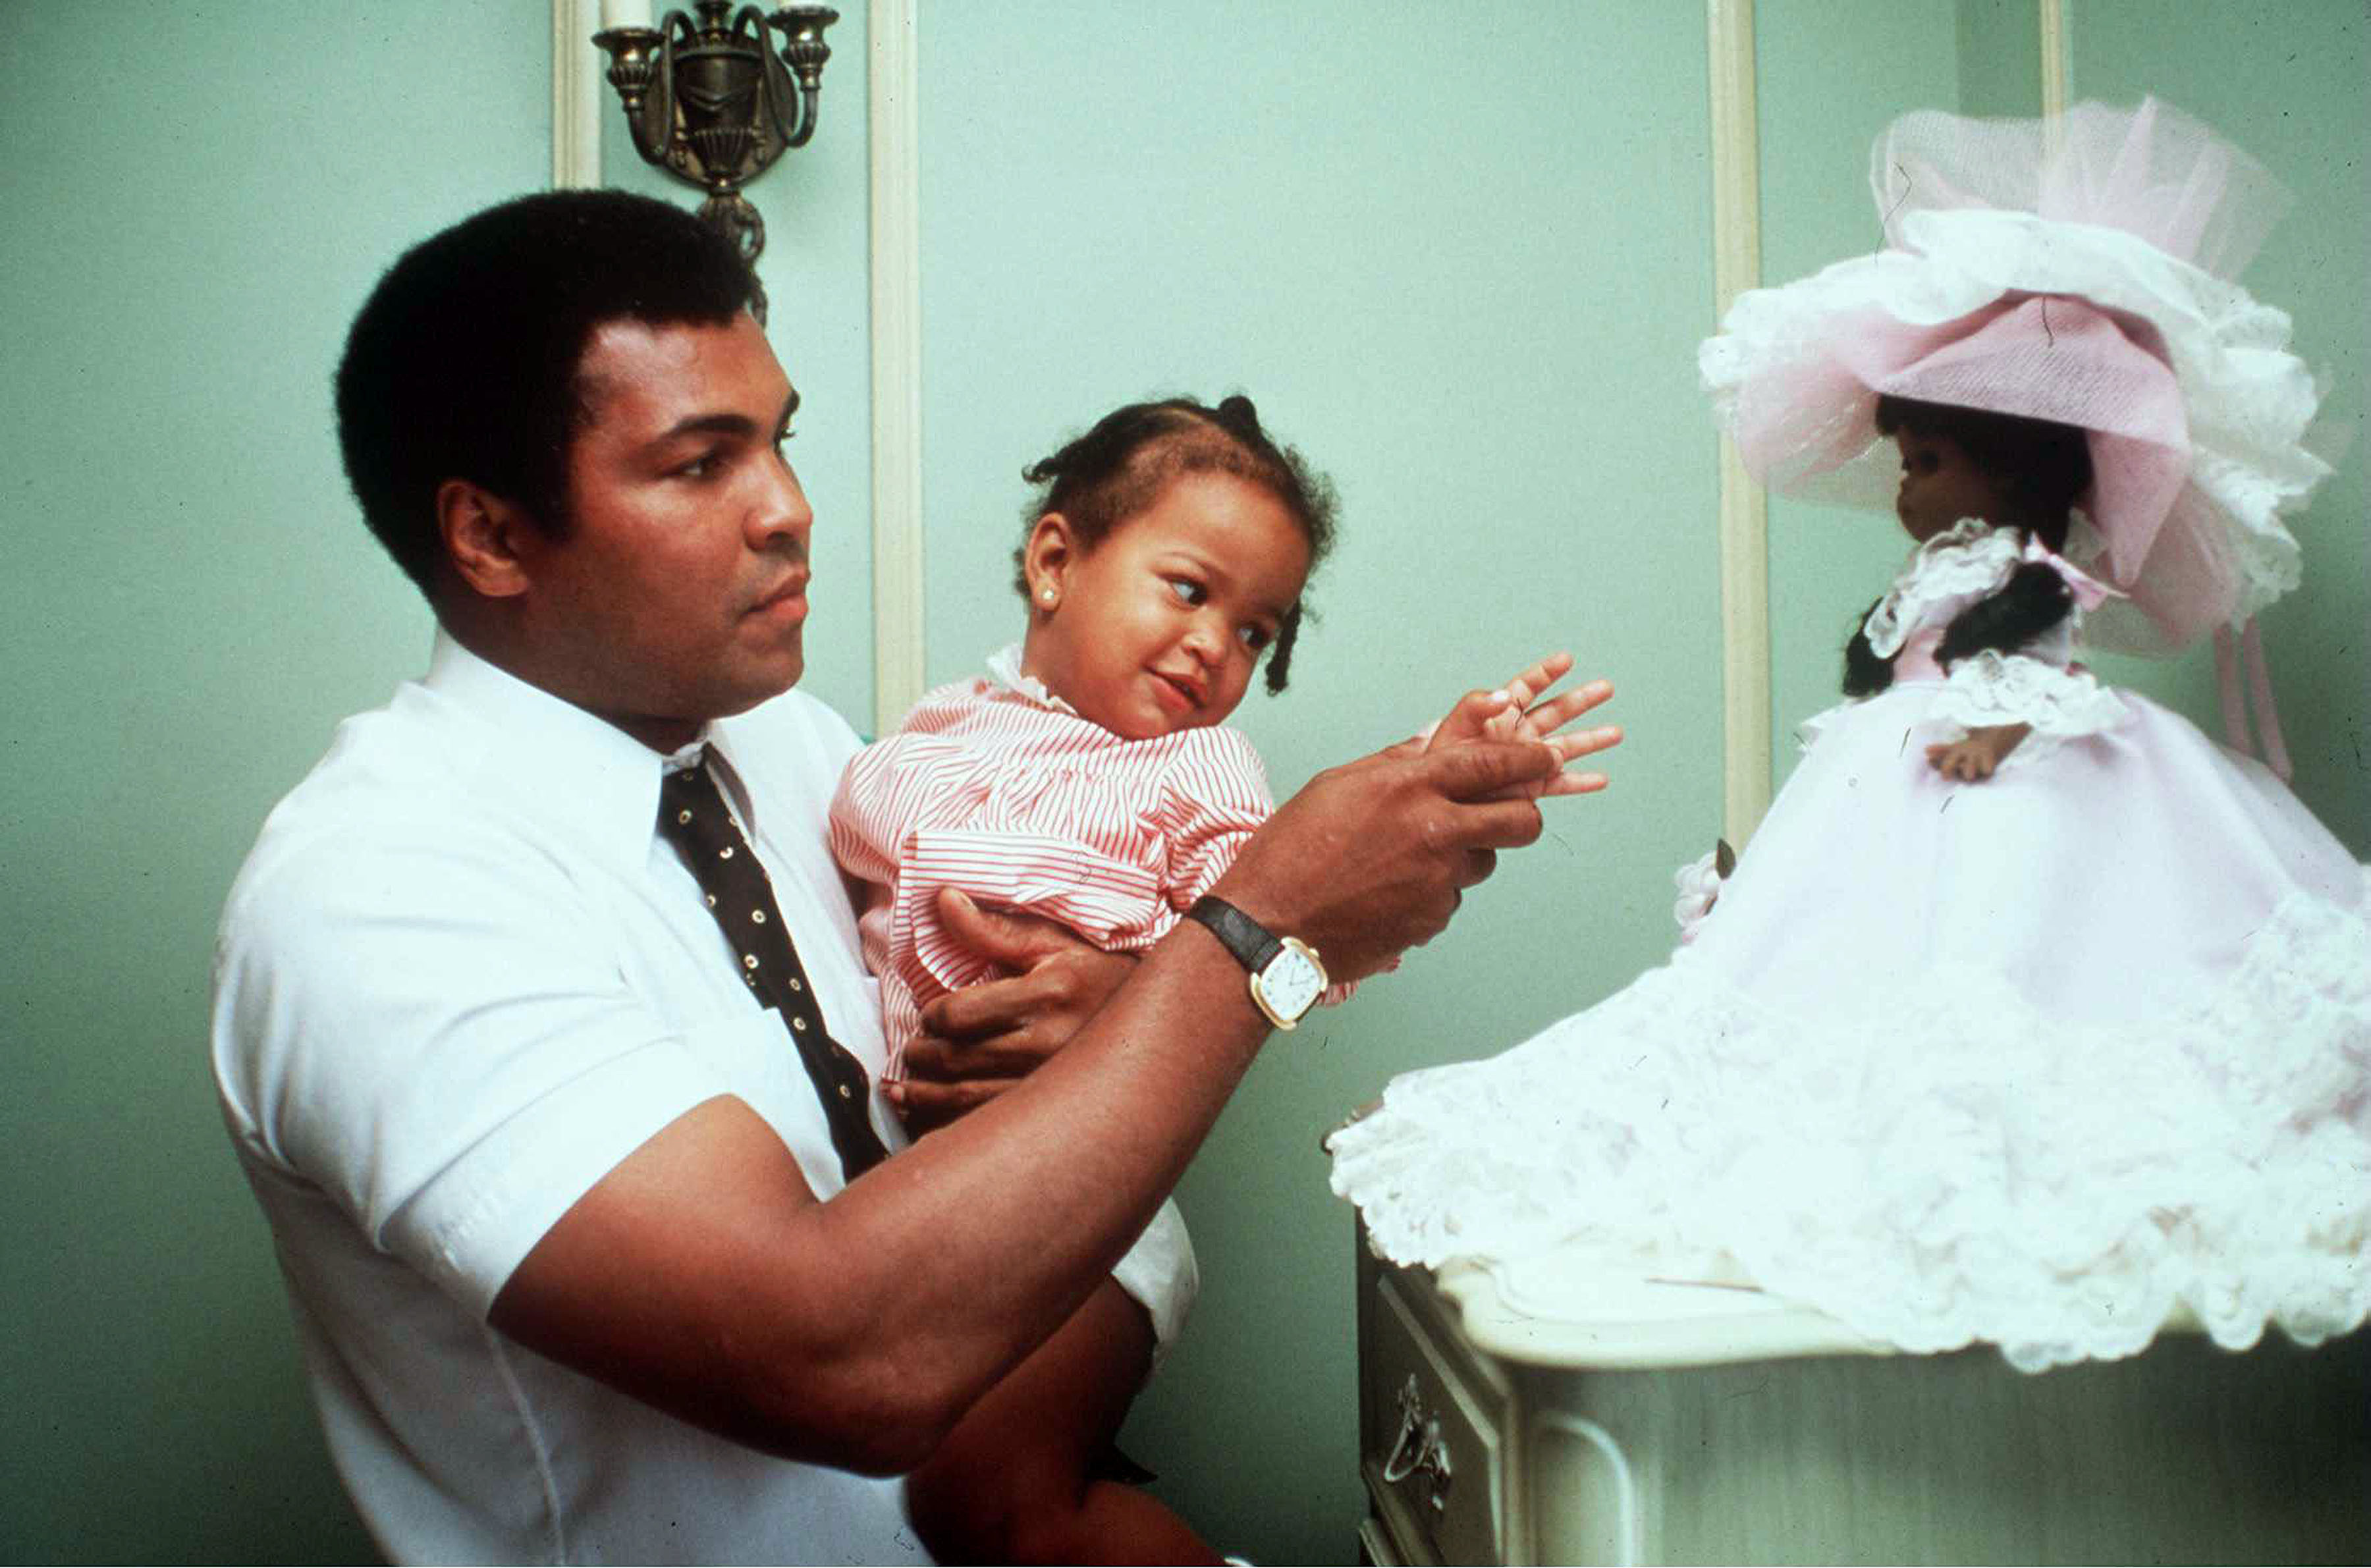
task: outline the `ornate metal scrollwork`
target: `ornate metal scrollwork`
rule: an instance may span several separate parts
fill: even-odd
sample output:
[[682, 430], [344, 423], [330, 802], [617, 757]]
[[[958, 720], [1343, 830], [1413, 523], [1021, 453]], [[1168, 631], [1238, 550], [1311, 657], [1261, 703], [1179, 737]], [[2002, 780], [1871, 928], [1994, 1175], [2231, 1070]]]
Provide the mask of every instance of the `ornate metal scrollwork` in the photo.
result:
[[[731, 0], [696, 0], [697, 18], [672, 9], [653, 27], [612, 27], [595, 33], [593, 40], [611, 59], [607, 77], [619, 95], [636, 150], [645, 162], [709, 193], [698, 215], [732, 236], [752, 262], [764, 247], [764, 226], [758, 213], [739, 192], [787, 151], [804, 145], [815, 129], [821, 72], [831, 52], [822, 35], [839, 13], [820, 6], [785, 6], [769, 16], [755, 4], [734, 8]], [[783, 36], [779, 52], [773, 47], [769, 29]]]

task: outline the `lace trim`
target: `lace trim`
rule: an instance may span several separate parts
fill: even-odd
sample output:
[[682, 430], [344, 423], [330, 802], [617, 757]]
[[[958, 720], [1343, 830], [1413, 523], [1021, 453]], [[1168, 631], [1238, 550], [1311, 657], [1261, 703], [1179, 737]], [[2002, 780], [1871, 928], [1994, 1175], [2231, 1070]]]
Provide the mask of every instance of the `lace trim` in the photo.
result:
[[2031, 763], [2068, 739], [2104, 732], [2128, 721], [2131, 713], [2122, 700], [2088, 673], [2064, 669], [2033, 658], [1986, 650], [1955, 663], [1929, 710], [1929, 718], [1954, 727], [1953, 740], [1976, 728], [2025, 722], [2033, 732], [2001, 763], [2004, 769]]
[[2020, 560], [2021, 540], [2015, 529], [1997, 528], [1970, 517], [1922, 543], [1863, 626], [1873, 652], [1883, 659], [1895, 656], [1932, 607], [1949, 599], [1994, 591], [2006, 582]]
[[1023, 673], [1021, 669], [1022, 646], [1016, 642], [1005, 646], [989, 656], [986, 662], [987, 674], [997, 684], [1014, 694], [1058, 712], [1073, 717], [1081, 717], [1069, 703], [1053, 693], [1036, 677]]
[[1829, 1312], [1859, 1332], [1919, 1352], [1991, 1341], [2025, 1370], [2139, 1351], [2178, 1303], [2187, 1303], [2218, 1343], [2244, 1349], [2274, 1323], [2306, 1344], [2356, 1328], [2371, 1307], [2371, 931], [2363, 911], [2296, 894], [2259, 930], [2225, 984], [2180, 1010], [2113, 1027], [2074, 1026], [2035, 1012], [1999, 975], [1963, 969], [1913, 988], [1855, 986], [1821, 1019], [1782, 1017], [1726, 985], [1691, 952], [1500, 1057], [1402, 1076], [1374, 1113], [1332, 1135], [1334, 1190], [1359, 1205], [1379, 1251], [1407, 1263], [1518, 1260], [1558, 1249], [1619, 1269], [1731, 1260], [1764, 1288]]
[[1673, 878], [1678, 895], [1673, 905], [1673, 917], [1680, 928], [1679, 941], [1683, 946], [1693, 942], [1718, 898], [1725, 882], [1718, 868], [1718, 849], [1679, 869]]

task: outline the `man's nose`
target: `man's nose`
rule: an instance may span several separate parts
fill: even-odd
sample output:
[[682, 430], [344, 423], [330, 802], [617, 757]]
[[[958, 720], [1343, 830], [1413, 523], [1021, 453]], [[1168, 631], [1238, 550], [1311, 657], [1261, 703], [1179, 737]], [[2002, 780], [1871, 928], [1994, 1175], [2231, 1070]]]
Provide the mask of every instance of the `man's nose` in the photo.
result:
[[754, 497], [748, 521], [752, 545], [761, 548], [783, 536], [792, 536], [804, 545], [814, 522], [812, 510], [795, 473], [785, 461], [768, 465], [758, 493]]

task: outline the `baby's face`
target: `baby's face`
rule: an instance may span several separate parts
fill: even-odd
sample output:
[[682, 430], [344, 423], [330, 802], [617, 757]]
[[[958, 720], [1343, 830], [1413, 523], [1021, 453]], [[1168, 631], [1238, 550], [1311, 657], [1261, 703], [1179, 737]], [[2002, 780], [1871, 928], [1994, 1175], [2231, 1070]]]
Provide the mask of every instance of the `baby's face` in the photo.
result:
[[1988, 471], [1977, 467], [1958, 444], [1947, 437], [1918, 434], [1904, 429], [1894, 437], [1902, 457], [1902, 478], [1896, 503], [1897, 513], [1906, 532], [1920, 544], [1942, 533], [1962, 519], [1973, 517], [1996, 525], [2012, 522], [2007, 494]]
[[[1139, 739], [1224, 721], [1239, 703], [1266, 649], [1300, 595], [1309, 567], [1308, 543], [1287, 508], [1269, 490], [1227, 473], [1189, 471], [1164, 487], [1150, 506], [1115, 527], [1091, 553], [1065, 556], [1036, 592], [1027, 667], [1083, 717], [1125, 737]], [[1047, 585], [1057, 594], [1050, 609], [1042, 596]]]

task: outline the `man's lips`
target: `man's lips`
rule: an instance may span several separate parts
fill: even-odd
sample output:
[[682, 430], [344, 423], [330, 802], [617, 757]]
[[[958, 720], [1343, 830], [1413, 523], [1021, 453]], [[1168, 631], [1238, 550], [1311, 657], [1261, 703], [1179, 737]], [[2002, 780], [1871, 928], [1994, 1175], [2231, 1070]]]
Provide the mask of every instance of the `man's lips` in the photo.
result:
[[762, 597], [751, 608], [750, 615], [776, 614], [792, 616], [803, 616], [804, 612], [804, 592], [809, 580], [805, 573], [792, 578]]

